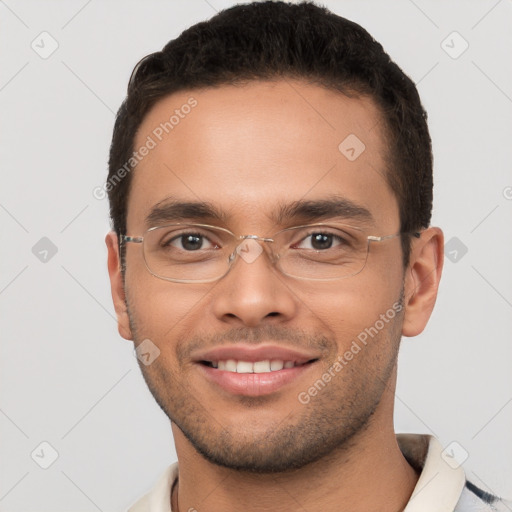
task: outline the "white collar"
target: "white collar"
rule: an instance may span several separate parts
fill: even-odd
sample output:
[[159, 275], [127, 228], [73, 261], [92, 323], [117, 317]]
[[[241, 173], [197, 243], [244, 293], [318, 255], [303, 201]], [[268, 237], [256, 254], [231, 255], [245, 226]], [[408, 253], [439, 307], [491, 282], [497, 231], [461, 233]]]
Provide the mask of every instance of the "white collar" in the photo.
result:
[[443, 448], [437, 439], [430, 435], [408, 434], [396, 434], [397, 441], [404, 456], [412, 466], [422, 468], [420, 476], [407, 505], [403, 512], [430, 512], [434, 510], [438, 512], [453, 512], [458, 502], [466, 481], [465, 474], [463, 468], [455, 463], [454, 459], [450, 460], [451, 466], [447, 461], [447, 455], [443, 453]]

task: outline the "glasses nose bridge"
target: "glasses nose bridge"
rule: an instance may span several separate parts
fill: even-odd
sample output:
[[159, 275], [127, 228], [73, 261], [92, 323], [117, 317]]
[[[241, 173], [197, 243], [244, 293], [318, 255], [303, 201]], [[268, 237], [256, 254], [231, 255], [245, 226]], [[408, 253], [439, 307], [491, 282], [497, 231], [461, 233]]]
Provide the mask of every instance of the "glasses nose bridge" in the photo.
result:
[[[249, 234], [247, 235], [243, 235], [235, 236], [235, 245], [228, 259], [230, 266], [234, 261], [239, 250], [243, 243], [247, 240], [253, 240], [257, 242], [274, 243], [275, 241], [273, 238], [263, 237], [256, 235]], [[275, 254], [273, 249], [271, 245], [267, 247], [269, 247], [270, 251], [271, 260], [274, 261]]]
[[[232, 259], [239, 249], [242, 244], [247, 240], [253, 240], [257, 242], [264, 242], [263, 246], [264, 248], [265, 244], [274, 243], [275, 241], [273, 238], [261, 237], [257, 235], [253, 235], [249, 234], [250, 235], [241, 235], [237, 237], [237, 242], [234, 248], [233, 253], [231, 259]], [[269, 248], [272, 256], [274, 252], [271, 245], [267, 245]]]
[[261, 237], [257, 235], [252, 235], [248, 234], [250, 235], [240, 235], [238, 238], [238, 240], [245, 240], [250, 239], [263, 242], [274, 242], [274, 239], [272, 238]]

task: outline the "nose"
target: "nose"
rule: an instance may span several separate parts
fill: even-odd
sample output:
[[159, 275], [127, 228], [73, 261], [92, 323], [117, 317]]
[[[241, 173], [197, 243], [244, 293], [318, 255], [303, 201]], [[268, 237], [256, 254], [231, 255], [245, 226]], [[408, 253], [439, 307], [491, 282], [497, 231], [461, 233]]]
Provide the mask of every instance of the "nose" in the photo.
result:
[[283, 322], [289, 320], [297, 313], [299, 302], [297, 297], [291, 288], [288, 278], [281, 274], [273, 265], [271, 251], [263, 247], [265, 239], [250, 236], [245, 238], [237, 247], [232, 256], [234, 260], [230, 270], [215, 287], [212, 293], [214, 293], [213, 308], [215, 316], [220, 320], [234, 325], [254, 327], [266, 322]]

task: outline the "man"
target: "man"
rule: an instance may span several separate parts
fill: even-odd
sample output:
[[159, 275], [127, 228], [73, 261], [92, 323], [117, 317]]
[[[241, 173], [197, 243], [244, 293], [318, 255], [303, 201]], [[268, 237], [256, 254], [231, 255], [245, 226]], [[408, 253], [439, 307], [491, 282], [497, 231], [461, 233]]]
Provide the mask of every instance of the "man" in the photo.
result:
[[187, 30], [160, 51], [143, 59], [135, 69], [115, 124], [107, 182], [114, 230], [106, 236], [109, 272], [120, 335], [135, 342], [143, 375], [156, 400], [171, 422], [179, 462], [164, 473], [155, 488], [129, 510], [133, 512], [273, 510], [384, 512], [505, 510], [506, 504], [467, 481], [462, 468], [448, 462], [438, 441], [431, 436], [395, 434], [392, 422], [400, 336], [416, 336], [425, 328], [435, 303], [443, 262], [443, 232], [430, 224], [432, 201], [432, 155], [426, 117], [414, 85], [363, 28], [311, 3], [264, 2], [233, 7]]

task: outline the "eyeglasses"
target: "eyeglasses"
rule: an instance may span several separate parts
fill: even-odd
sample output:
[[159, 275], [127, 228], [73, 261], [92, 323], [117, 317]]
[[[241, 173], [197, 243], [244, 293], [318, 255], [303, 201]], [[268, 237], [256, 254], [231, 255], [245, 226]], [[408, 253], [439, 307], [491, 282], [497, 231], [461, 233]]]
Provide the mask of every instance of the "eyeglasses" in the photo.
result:
[[[155, 276], [164, 280], [181, 283], [206, 283], [215, 281], [225, 276], [240, 256], [246, 263], [251, 263], [257, 259], [266, 247], [268, 256], [273, 265], [284, 275], [299, 279], [325, 281], [350, 277], [360, 273], [366, 265], [371, 242], [380, 242], [394, 238], [407, 233], [400, 233], [384, 236], [367, 235], [362, 229], [344, 224], [312, 224], [292, 227], [284, 229], [267, 238], [251, 235], [237, 235], [225, 228], [203, 224], [187, 224], [179, 223], [149, 228], [142, 237], [120, 235], [120, 243], [142, 243], [144, 261], [149, 272]], [[410, 233], [418, 238], [420, 233]]]

